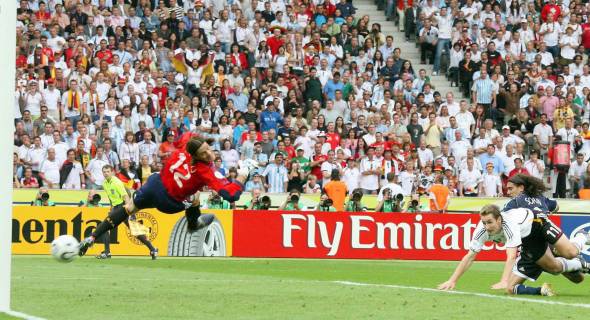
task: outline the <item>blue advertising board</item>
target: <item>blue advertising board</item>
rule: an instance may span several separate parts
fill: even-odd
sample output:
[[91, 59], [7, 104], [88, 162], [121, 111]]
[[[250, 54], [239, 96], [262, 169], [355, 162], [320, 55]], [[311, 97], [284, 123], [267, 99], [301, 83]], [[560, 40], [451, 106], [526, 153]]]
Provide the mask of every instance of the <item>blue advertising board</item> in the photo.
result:
[[[590, 232], [590, 215], [578, 215], [574, 216], [564, 215], [560, 217], [561, 224], [561, 228], [565, 235], [570, 239], [574, 237], [578, 232], [583, 231]], [[587, 247], [583, 252], [585, 259], [590, 259], [590, 247]]]

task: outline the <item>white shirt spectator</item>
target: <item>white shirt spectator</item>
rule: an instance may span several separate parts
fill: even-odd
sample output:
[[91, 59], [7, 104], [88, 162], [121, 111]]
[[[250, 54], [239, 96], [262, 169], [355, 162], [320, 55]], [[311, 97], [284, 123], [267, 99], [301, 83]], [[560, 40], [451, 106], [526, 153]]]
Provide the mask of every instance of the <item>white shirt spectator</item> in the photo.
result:
[[82, 165], [78, 162], [74, 162], [73, 165], [72, 170], [71, 170], [62, 187], [62, 189], [78, 190], [81, 189], [81, 180], [80, 176], [83, 172]]
[[562, 35], [559, 41], [560, 46], [561, 45], [566, 45], [562, 47], [561, 46], [561, 51], [560, 53], [563, 58], [569, 59], [573, 59], [575, 55], [575, 50], [574, 48], [578, 47], [579, 43], [578, 37], [577, 37], [573, 35], [569, 36], [567, 34], [563, 34], [565, 35]]
[[471, 171], [467, 168], [461, 171], [459, 177], [459, 182], [461, 182], [464, 189], [467, 190], [476, 190], [478, 185], [481, 181], [482, 177], [481, 172], [475, 168], [475, 165]]
[[541, 179], [543, 178], [544, 171], [545, 169], [545, 165], [543, 161], [538, 159], [537, 160], [533, 162], [533, 161], [529, 159], [524, 164], [524, 168], [528, 171], [531, 176]]
[[233, 20], [229, 19], [225, 21], [221, 20], [223, 19], [217, 19], [213, 24], [213, 28], [217, 30], [215, 34], [217, 38], [217, 40], [223, 43], [231, 43], [233, 38], [233, 31], [235, 28], [235, 24]]
[[447, 15], [444, 17], [440, 15], [435, 16], [435, 18], [437, 22], [437, 26], [439, 33], [439, 38], [442, 39], [451, 39], [452, 27], [453, 22], [453, 18], [448, 12]]
[[580, 164], [579, 165], [577, 161], [573, 161], [572, 163], [571, 161], [570, 167], [568, 173], [568, 177], [580, 177], [580, 178], [585, 175], [588, 165], [588, 163], [584, 161]]
[[467, 155], [467, 150], [471, 148], [471, 144], [466, 140], [458, 140], [460, 141], [455, 141], [450, 144], [450, 149], [451, 153], [455, 158], [458, 161], [462, 161]]
[[119, 150], [119, 155], [121, 160], [122, 160], [126, 159], [136, 163], [139, 163], [139, 151], [138, 144], [136, 143], [122, 143]]
[[45, 149], [41, 147], [42, 148], [33, 148], [29, 153], [29, 159], [33, 171], [39, 171], [40, 166], [43, 161], [46, 157], [46, 151]]
[[324, 161], [321, 166], [321, 170], [323, 174], [328, 173], [328, 177], [327, 178], [323, 177], [322, 185], [325, 186], [330, 180], [330, 175], [333, 169], [341, 170], [341, 166], [338, 162], [334, 163], [332, 163], [328, 161]]
[[548, 145], [549, 144], [549, 140], [553, 135], [553, 131], [551, 127], [547, 124], [544, 124], [540, 123], [535, 126], [533, 131], [533, 135], [536, 136], [540, 144], [544, 145]]
[[61, 166], [66, 159], [67, 157], [67, 152], [69, 149], [68, 145], [64, 142], [59, 141], [61, 142], [57, 143], [53, 143], [50, 147], [54, 149], [55, 153], [55, 158]]
[[502, 186], [501, 180], [499, 176], [494, 174], [488, 174], [487, 172], [483, 174], [482, 179], [482, 186], [483, 190], [481, 190], [484, 197], [494, 197], [498, 196], [498, 190], [501, 190]]
[[408, 196], [412, 193], [416, 179], [417, 178], [415, 173], [410, 173], [406, 171], [402, 171], [399, 176], [398, 179], [402, 188], [404, 196]]
[[576, 136], [579, 135], [578, 131], [575, 129], [574, 128], [568, 129], [564, 127], [560, 129], [559, 129], [556, 134], [557, 135], [561, 136], [561, 137], [563, 141], [567, 141], [571, 144], [573, 144], [573, 142]]
[[[45, 89], [42, 94], [49, 112], [49, 114], [53, 114], [58, 111], [58, 103], [61, 102], [61, 94], [58, 89], [53, 88], [55, 89]], [[55, 120], [59, 120], [57, 119], [52, 119]]]
[[[467, 138], [467, 139], [471, 137], [471, 126], [475, 124], [475, 120], [471, 112], [465, 111], [467, 112], [460, 112], [456, 113], [455, 117], [457, 122], [458, 127], [463, 129], [464, 134], [467, 135], [463, 138]], [[451, 110], [449, 107], [449, 115], [450, 114]]]
[[434, 156], [433, 153], [430, 148], [426, 148], [422, 149], [423, 148], [418, 148], [418, 150], [417, 150], [420, 161], [420, 163], [424, 165], [434, 160]]
[[55, 158], [53, 161], [48, 159], [45, 159], [41, 164], [39, 168], [39, 171], [43, 173], [45, 177], [46, 180], [50, 182], [55, 186], [53, 187], [59, 187], [60, 177], [60, 172], [59, 174], [60, 167]]
[[348, 192], [351, 193], [356, 189], [360, 187], [360, 181], [361, 175], [360, 171], [358, 167], [353, 168], [348, 167], [343, 169], [342, 181], [346, 184]]
[[375, 174], [366, 175], [362, 175], [363, 172], [373, 170], [377, 170], [381, 164], [379, 160], [374, 157], [371, 161], [367, 156], [361, 160], [360, 165], [361, 178], [360, 181], [360, 187], [366, 190], [374, 191], [379, 189], [379, 176]]
[[103, 166], [107, 165], [110, 163], [107, 161], [99, 158], [95, 158], [90, 161], [86, 169], [86, 170], [94, 180], [94, 184], [99, 185], [97, 186], [102, 186], [102, 185], [104, 181], [104, 177], [102, 173], [102, 170]]

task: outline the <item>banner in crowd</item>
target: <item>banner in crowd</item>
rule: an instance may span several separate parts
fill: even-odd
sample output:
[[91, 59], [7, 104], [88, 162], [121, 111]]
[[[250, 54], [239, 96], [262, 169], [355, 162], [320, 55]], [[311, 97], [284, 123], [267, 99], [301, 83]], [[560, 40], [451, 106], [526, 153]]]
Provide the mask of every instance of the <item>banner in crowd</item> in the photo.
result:
[[[66, 234], [72, 235], [79, 240], [89, 236], [99, 223], [107, 216], [109, 208], [53, 207], [36, 207], [14, 206], [12, 224], [12, 249], [14, 254], [49, 254], [51, 243], [58, 235]], [[191, 234], [186, 231], [186, 220], [183, 213], [171, 215], [161, 213], [156, 210], [145, 210], [136, 213], [137, 221], [145, 226], [148, 231], [147, 237], [159, 251], [160, 256], [232, 256], [232, 229], [233, 223], [231, 210], [208, 210], [207, 213], [214, 213], [218, 219], [208, 228]], [[149, 255], [149, 250], [136, 239], [125, 225], [121, 224], [118, 228], [110, 232], [111, 254], [116, 255]], [[89, 251], [87, 255], [97, 255], [105, 249], [101, 238]]]
[[[410, 214], [307, 212], [283, 212], [269, 213], [265, 211], [241, 211], [234, 214], [234, 232], [233, 255], [240, 257], [262, 257], [384, 259], [439, 260], [460, 260], [468, 250], [473, 232], [480, 218], [477, 214]], [[478, 256], [478, 260], [505, 260], [504, 245], [489, 242]], [[559, 217], [555, 216], [551, 219], [559, 226]]]

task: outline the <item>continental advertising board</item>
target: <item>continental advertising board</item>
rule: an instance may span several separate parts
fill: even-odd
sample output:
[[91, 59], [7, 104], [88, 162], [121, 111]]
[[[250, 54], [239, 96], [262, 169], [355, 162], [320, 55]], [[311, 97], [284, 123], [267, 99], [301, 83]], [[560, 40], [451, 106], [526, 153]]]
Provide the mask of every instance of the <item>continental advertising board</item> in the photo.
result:
[[[97, 225], [107, 216], [108, 208], [48, 207], [34, 207], [14, 206], [12, 224], [12, 249], [14, 254], [48, 254], [50, 250], [50, 244], [58, 235], [69, 234], [80, 240], [90, 235]], [[232, 229], [233, 223], [232, 212], [228, 210], [211, 210], [206, 212], [215, 214], [217, 219], [207, 230], [202, 230], [191, 234], [186, 231], [186, 220], [183, 214], [167, 215], [154, 210], [147, 210], [137, 213], [137, 221], [145, 225], [149, 231], [148, 238], [163, 256], [232, 256]], [[111, 251], [113, 255], [148, 255], [150, 251], [134, 237], [123, 223], [116, 229], [110, 232]], [[98, 243], [89, 250], [89, 255], [99, 254], [104, 248], [99, 238]]]
[[[299, 211], [272, 211], [212, 210], [206, 212], [215, 214], [217, 219], [209, 228], [191, 234], [186, 231], [186, 221], [183, 214], [167, 215], [154, 210], [146, 210], [137, 214], [137, 219], [149, 229], [149, 238], [160, 251], [161, 256], [214, 256], [315, 258], [445, 260], [459, 260], [467, 252], [473, 232], [480, 219], [477, 214], [453, 214], [355, 213]], [[12, 229], [13, 254], [48, 254], [51, 241], [61, 234], [70, 234], [79, 239], [85, 238], [108, 213], [106, 208], [48, 207], [32, 207], [14, 206]], [[122, 225], [110, 233], [112, 255], [148, 255], [148, 250], [131, 235], [126, 226]], [[570, 237], [580, 230], [590, 230], [590, 216], [551, 215], [551, 219], [564, 230], [564, 234]], [[503, 244], [488, 243], [477, 260], [501, 261], [505, 259]], [[97, 243], [88, 254], [99, 254], [103, 249], [103, 244]]]

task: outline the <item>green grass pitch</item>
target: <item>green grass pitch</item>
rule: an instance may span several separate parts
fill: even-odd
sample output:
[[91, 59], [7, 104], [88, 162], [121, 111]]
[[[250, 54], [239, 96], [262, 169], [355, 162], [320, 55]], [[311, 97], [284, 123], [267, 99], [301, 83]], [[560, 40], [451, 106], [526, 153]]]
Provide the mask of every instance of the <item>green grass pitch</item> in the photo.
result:
[[[401, 261], [261, 259], [207, 258], [164, 258], [154, 261], [144, 258], [115, 257], [109, 261], [86, 257], [64, 265], [44, 256], [15, 256], [12, 268], [12, 310], [49, 319], [277, 319], [476, 319], [534, 317], [545, 319], [581, 319], [590, 311], [589, 306], [575, 306], [569, 304], [590, 304], [590, 283], [572, 284], [560, 276], [544, 275], [539, 282], [551, 282], [558, 293], [558, 297], [532, 297], [528, 298], [563, 303], [554, 305], [521, 300], [417, 290], [408, 288], [377, 286], [350, 286], [337, 281], [433, 288], [448, 278], [457, 262]], [[502, 263], [476, 262], [458, 285], [456, 290], [505, 297], [504, 293], [488, 289], [498, 279], [502, 269]], [[1, 314], [0, 319], [13, 319]]]

